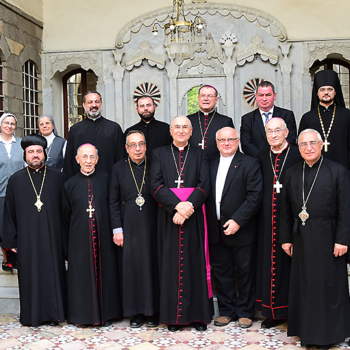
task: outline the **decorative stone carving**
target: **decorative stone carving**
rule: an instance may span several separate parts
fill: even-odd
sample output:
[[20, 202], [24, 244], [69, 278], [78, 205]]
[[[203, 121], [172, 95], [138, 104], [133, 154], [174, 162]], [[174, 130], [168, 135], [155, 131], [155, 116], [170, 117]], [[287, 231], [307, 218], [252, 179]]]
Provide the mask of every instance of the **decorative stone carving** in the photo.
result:
[[235, 43], [238, 41], [235, 35], [229, 31], [228, 31], [221, 37], [220, 42], [221, 43], [226, 55], [229, 61], [230, 60], [232, 59], [233, 51], [235, 47]]
[[87, 70], [92, 69], [97, 76], [103, 77], [102, 62], [101, 52], [83, 51], [85, 52], [73, 52], [65, 53], [49, 54], [45, 54], [46, 64], [46, 78], [51, 79], [57, 71], [62, 72], [66, 70], [69, 65], [79, 65], [82, 69]]
[[126, 69], [130, 71], [131, 70], [136, 66], [136, 67], [140, 66], [143, 60], [146, 59], [149, 65], [152, 66], [156, 66], [160, 69], [163, 69], [165, 66], [165, 62], [166, 60], [164, 56], [155, 52], [147, 41], [145, 41], [140, 44], [139, 50], [137, 50], [135, 54], [131, 55], [125, 59], [125, 65]]
[[133, 93], [133, 99], [135, 103], [135, 105], [139, 98], [144, 97], [151, 97], [155, 105], [158, 106], [160, 103], [161, 99], [161, 95], [160, 90], [156, 84], [147, 82], [146, 82], [139, 84], [135, 89]]
[[[186, 16], [195, 16], [200, 14], [202, 16], [206, 14], [213, 16], [218, 14], [223, 17], [231, 16], [237, 19], [243, 17], [251, 23], [256, 22], [257, 25], [268, 29], [271, 35], [278, 38], [282, 42], [287, 39], [286, 31], [281, 23], [275, 18], [268, 14], [258, 10], [236, 5], [213, 3], [204, 4], [202, 3], [195, 3], [186, 6], [185, 12]], [[118, 34], [116, 40], [116, 44], [117, 49], [120, 49], [131, 40], [132, 35], [138, 33], [143, 26], [150, 27], [157, 23], [162, 29], [169, 19], [173, 11], [172, 7], [166, 7], [138, 17], [131, 21], [122, 28]]]
[[255, 55], [259, 55], [263, 61], [270, 61], [271, 64], [276, 64], [278, 61], [278, 53], [275, 49], [271, 49], [267, 47], [267, 45], [263, 43], [263, 39], [257, 34], [252, 38], [252, 42], [248, 46], [248, 47], [237, 52], [236, 60], [239, 66], [243, 66], [247, 62], [253, 62]]
[[291, 75], [293, 62], [288, 58], [289, 51], [291, 46], [292, 46], [292, 43], [288, 43], [287, 42], [279, 44], [283, 57], [283, 58], [280, 64], [282, 74], [283, 94], [283, 103], [284, 107], [290, 109], [291, 107]]
[[192, 60], [186, 64], [181, 67], [179, 75], [181, 76], [192, 75], [188, 72], [191, 68], [196, 67], [198, 67], [198, 73], [201, 74], [205, 73], [204, 68], [205, 67], [211, 67], [216, 73], [220, 75], [224, 74], [222, 67], [222, 66], [216, 63], [212, 60], [210, 60], [204, 57], [199, 57]]
[[208, 1], [206, 0], [192, 0], [192, 3], [205, 3]]
[[310, 42], [306, 43], [306, 51], [309, 55], [309, 59], [305, 61], [304, 66], [304, 73], [308, 73], [309, 69], [313, 64], [317, 60], [321, 61], [327, 58], [331, 54], [338, 54], [342, 56], [345, 60], [350, 60], [350, 40], [335, 40], [331, 41], [322, 41]]

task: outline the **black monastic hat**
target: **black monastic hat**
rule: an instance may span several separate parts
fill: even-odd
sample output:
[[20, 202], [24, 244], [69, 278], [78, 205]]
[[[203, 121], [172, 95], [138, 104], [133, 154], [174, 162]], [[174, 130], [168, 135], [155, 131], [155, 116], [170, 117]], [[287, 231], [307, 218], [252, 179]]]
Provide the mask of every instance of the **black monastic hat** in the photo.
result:
[[314, 77], [314, 83], [313, 87], [311, 105], [311, 109], [315, 108], [319, 105], [319, 100], [317, 94], [319, 88], [323, 86], [331, 86], [336, 90], [335, 101], [336, 105], [341, 105], [339, 106], [345, 107], [343, 95], [338, 75], [335, 71], [331, 70], [323, 70], [316, 73]]
[[25, 151], [27, 147], [35, 145], [42, 146], [45, 154], [45, 161], [47, 158], [46, 150], [47, 146], [47, 141], [44, 136], [39, 135], [32, 133], [34, 134], [27, 135], [22, 138], [21, 142], [21, 146], [24, 151], [24, 161], [25, 159]]

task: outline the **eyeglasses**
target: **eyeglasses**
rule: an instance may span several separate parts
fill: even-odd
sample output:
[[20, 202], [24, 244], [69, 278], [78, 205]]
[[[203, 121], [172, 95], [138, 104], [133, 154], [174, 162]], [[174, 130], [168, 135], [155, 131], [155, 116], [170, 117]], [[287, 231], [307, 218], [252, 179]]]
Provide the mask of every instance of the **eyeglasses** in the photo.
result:
[[127, 144], [128, 147], [134, 150], [135, 149], [138, 147], [141, 149], [141, 148], [145, 147], [146, 143], [144, 142], [140, 142], [137, 144], [138, 143]]
[[232, 144], [237, 140], [238, 140], [238, 136], [237, 138], [225, 138], [217, 139], [218, 142], [223, 144], [227, 143]]
[[325, 88], [321, 87], [318, 91], [323, 92], [333, 92], [334, 90], [334, 88], [332, 87]]
[[299, 148], [302, 149], [304, 149], [308, 147], [309, 146], [313, 148], [314, 148], [318, 145], [317, 144], [321, 142], [322, 141], [312, 141], [308, 142], [302, 142], [299, 144]]
[[209, 100], [218, 97], [214, 95], [207, 95], [201, 94], [198, 96], [202, 99], [209, 99]]
[[278, 128], [274, 130], [269, 129], [265, 132], [269, 135], [273, 135], [273, 133], [277, 134], [278, 135], [282, 133], [285, 129], [280, 129]]
[[83, 159], [84, 160], [86, 160], [91, 159], [89, 160], [94, 161], [98, 158], [97, 157], [96, 155], [88, 155], [84, 154], [81, 156], [79, 157]]
[[182, 129], [186, 131], [190, 128], [189, 127], [188, 125], [175, 125], [174, 127], [175, 131], [180, 131], [178, 130]]

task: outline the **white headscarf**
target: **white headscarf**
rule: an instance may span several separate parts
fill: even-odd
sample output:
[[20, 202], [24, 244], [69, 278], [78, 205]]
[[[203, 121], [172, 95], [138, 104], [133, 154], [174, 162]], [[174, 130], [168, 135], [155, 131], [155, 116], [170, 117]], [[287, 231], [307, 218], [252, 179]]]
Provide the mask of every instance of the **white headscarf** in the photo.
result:
[[[14, 118], [16, 122], [17, 125], [17, 118], [15, 117], [16, 116], [10, 113], [3, 113], [1, 117], [0, 118], [0, 126], [5, 118], [10, 116]], [[13, 136], [15, 136], [15, 132], [14, 131]], [[0, 132], [1, 134], [1, 130]]]

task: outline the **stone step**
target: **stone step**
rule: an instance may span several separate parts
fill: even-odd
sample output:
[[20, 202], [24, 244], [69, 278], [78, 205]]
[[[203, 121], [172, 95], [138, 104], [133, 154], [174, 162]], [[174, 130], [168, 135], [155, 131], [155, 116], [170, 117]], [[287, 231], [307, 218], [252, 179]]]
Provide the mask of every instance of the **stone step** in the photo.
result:
[[12, 272], [8, 272], [1, 270], [0, 273], [0, 287], [18, 287], [18, 281], [17, 274], [17, 270], [15, 270]]
[[18, 287], [4, 287], [0, 286], [0, 299], [19, 299], [19, 291]]

